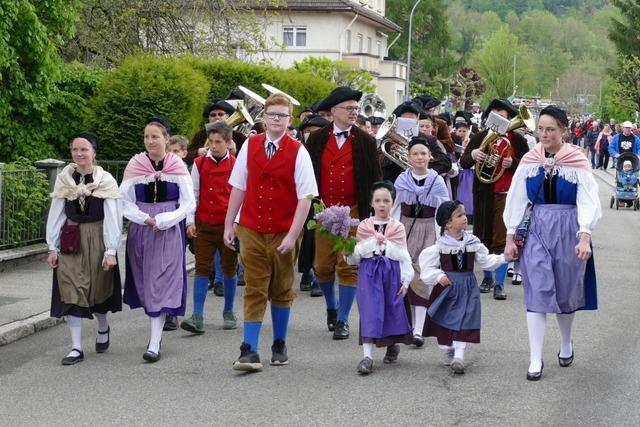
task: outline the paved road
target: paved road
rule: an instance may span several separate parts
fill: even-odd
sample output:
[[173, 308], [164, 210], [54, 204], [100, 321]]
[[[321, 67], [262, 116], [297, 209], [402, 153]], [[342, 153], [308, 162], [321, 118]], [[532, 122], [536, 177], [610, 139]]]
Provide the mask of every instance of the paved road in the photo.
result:
[[[69, 349], [68, 329], [63, 324], [0, 348], [0, 425], [231, 425], [490, 425], [587, 425], [640, 426], [638, 356], [640, 352], [640, 298], [637, 262], [640, 252], [640, 212], [609, 210], [610, 187], [599, 180], [604, 216], [594, 236], [600, 298], [600, 311], [578, 313], [575, 327], [575, 365], [566, 369], [557, 365], [558, 329], [554, 318], [550, 316], [544, 357], [546, 365], [542, 381], [533, 384], [524, 379], [528, 363], [527, 335], [521, 287], [507, 286], [508, 301], [496, 301], [483, 294], [483, 342], [467, 351], [467, 374], [453, 377], [442, 363], [442, 355], [432, 340], [422, 349], [403, 348], [397, 365], [382, 365], [383, 350], [375, 353], [375, 374], [362, 378], [354, 372], [362, 353], [355, 337], [343, 342], [333, 341], [324, 327], [324, 309], [321, 299], [302, 294], [295, 302], [288, 345], [291, 364], [286, 367], [268, 367], [258, 374], [240, 374], [230, 369], [241, 340], [241, 330], [225, 331], [221, 329], [222, 299], [209, 294], [206, 307], [206, 335], [194, 337], [180, 331], [164, 333], [162, 361], [152, 365], [144, 363], [141, 357], [148, 339], [148, 325], [143, 312], [126, 310], [112, 317], [112, 347], [101, 356], [92, 351], [97, 326], [84, 327], [86, 361], [73, 367], [61, 367], [59, 362]], [[264, 360], [270, 356], [271, 324], [266, 321], [260, 348]], [[357, 325], [357, 310], [353, 311], [350, 323]]]

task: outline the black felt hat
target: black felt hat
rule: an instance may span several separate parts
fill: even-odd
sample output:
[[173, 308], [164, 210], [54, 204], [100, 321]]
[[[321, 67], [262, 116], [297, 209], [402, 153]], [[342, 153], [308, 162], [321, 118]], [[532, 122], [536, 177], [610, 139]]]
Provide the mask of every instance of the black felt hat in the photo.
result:
[[92, 132], [88, 131], [83, 131], [74, 135], [71, 139], [72, 142], [75, 138], [80, 138], [85, 139], [93, 146], [94, 150], [97, 150], [98, 144], [98, 138], [96, 134]]
[[440, 227], [444, 227], [448, 223], [451, 218], [453, 213], [462, 203], [458, 200], [449, 200], [451, 201], [446, 201], [441, 204], [438, 208], [436, 212], [436, 222]]
[[145, 123], [145, 125], [147, 125], [151, 123], [157, 123], [161, 125], [166, 129], [167, 133], [170, 133], [171, 127], [170, 128], [170, 123], [167, 117], [160, 115], [158, 116], [154, 116], [148, 119]]
[[493, 99], [485, 110], [482, 115], [482, 121], [486, 120], [492, 110], [496, 109], [497, 110], [506, 110], [510, 119], [518, 115], [519, 111], [509, 100], [503, 98], [499, 99]]
[[235, 112], [235, 108], [224, 100], [222, 99], [214, 99], [205, 106], [203, 113], [203, 118], [208, 118], [208, 117], [212, 110], [217, 110], [215, 109], [221, 110], [230, 115]]
[[405, 113], [411, 113], [419, 116], [421, 112], [421, 105], [417, 104], [412, 101], [406, 101], [399, 105], [394, 109], [393, 114], [399, 117]]
[[446, 112], [440, 114], [436, 117], [438, 118], [445, 121], [448, 125], [451, 125], [451, 121], [452, 122], [450, 113]]
[[376, 116], [369, 116], [368, 119], [372, 125], [380, 125], [385, 122], [385, 118]]
[[441, 101], [429, 94], [423, 94], [413, 99], [412, 101], [418, 103], [421, 105], [423, 110], [428, 110], [436, 107], [440, 105], [440, 102]]
[[314, 114], [314, 115], [307, 116], [301, 123], [299, 127], [299, 131], [304, 131], [307, 127], [312, 126], [323, 127], [329, 124], [330, 122], [322, 117]]
[[351, 100], [360, 101], [362, 95], [361, 91], [354, 90], [350, 88], [345, 86], [341, 86], [336, 88], [330, 93], [328, 97], [321, 101], [317, 108], [319, 112], [320, 111], [330, 111], [331, 108], [343, 102]]
[[471, 113], [467, 111], [463, 111], [462, 110], [455, 112], [454, 121], [454, 127], [458, 127], [463, 125], [469, 127], [472, 125], [472, 119], [473, 117]]
[[227, 100], [244, 100], [246, 95], [237, 87], [234, 88], [230, 90], [230, 91], [225, 98]]
[[407, 150], [410, 151], [413, 146], [418, 145], [423, 145], [428, 148], [430, 148], [429, 145], [429, 141], [427, 135], [421, 134], [418, 135], [413, 137], [412, 137], [408, 144]]

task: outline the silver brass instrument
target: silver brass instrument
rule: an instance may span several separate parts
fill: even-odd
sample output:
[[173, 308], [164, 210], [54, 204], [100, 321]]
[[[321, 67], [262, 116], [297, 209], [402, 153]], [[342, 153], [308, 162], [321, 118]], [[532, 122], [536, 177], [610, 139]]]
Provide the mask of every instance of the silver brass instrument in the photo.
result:
[[243, 86], [239, 85], [238, 88], [245, 96], [243, 100], [241, 100], [249, 115], [252, 119], [252, 122], [246, 121], [243, 122], [237, 126], [236, 130], [246, 136], [250, 136], [249, 135], [253, 126], [256, 121], [260, 120], [264, 110], [265, 100], [263, 97]]
[[376, 139], [382, 142], [380, 146], [382, 154], [394, 163], [406, 170], [410, 166], [408, 160], [408, 145], [409, 141], [402, 135], [396, 132], [397, 124], [397, 119], [395, 115], [390, 115], [380, 126], [376, 135]]
[[274, 94], [278, 93], [283, 95], [287, 97], [291, 102], [292, 104], [296, 106], [301, 106], [300, 102], [290, 95], [268, 84], [264, 83], [262, 83], [262, 87], [267, 90], [270, 94]]
[[526, 128], [531, 131], [535, 131], [535, 120], [525, 105], [519, 107], [519, 114], [510, 121], [505, 134], [501, 134], [490, 129], [487, 134], [483, 139], [479, 148], [487, 156], [484, 161], [476, 163], [475, 172], [478, 179], [485, 184], [489, 184], [494, 183], [503, 175], [505, 170], [502, 166], [502, 161], [511, 156], [513, 150], [509, 141], [505, 136], [509, 132], [521, 128]]
[[382, 117], [386, 117], [386, 105], [383, 99], [378, 95], [369, 93], [364, 95], [359, 103], [360, 110], [363, 115], [367, 117], [376, 116]]

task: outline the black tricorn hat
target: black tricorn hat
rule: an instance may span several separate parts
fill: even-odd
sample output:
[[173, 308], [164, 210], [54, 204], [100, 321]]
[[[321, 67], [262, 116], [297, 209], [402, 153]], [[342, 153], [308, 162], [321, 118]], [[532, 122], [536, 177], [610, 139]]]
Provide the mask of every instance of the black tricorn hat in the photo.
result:
[[460, 110], [455, 113], [454, 120], [454, 126], [458, 126], [460, 123], [464, 123], [465, 126], [471, 126], [472, 124], [472, 114], [469, 112]]
[[518, 115], [519, 111], [509, 100], [502, 98], [498, 99], [493, 99], [489, 104], [482, 115], [482, 121], [486, 120], [492, 110], [496, 109], [499, 110], [506, 110], [510, 119]]
[[321, 101], [317, 108], [319, 112], [320, 111], [329, 111], [332, 107], [345, 101], [351, 100], [360, 101], [362, 95], [361, 91], [354, 90], [350, 88], [345, 86], [341, 86], [334, 89], [325, 99]]
[[225, 99], [230, 100], [244, 100], [245, 96], [244, 92], [243, 92], [237, 87], [234, 88], [230, 90], [230, 91], [225, 98]]
[[412, 101], [406, 101], [401, 104], [397, 106], [394, 110], [392, 114], [396, 115], [398, 117], [405, 113], [411, 113], [419, 116], [421, 112], [421, 105], [417, 104]]
[[436, 107], [440, 105], [440, 102], [441, 101], [429, 94], [423, 94], [413, 99], [413, 102], [419, 103], [419, 105], [421, 105], [423, 110], [428, 110]]
[[299, 131], [304, 131], [307, 127], [312, 126], [324, 127], [325, 126], [329, 124], [330, 122], [322, 117], [314, 114], [314, 115], [307, 116], [301, 123], [299, 127]]
[[451, 125], [451, 117], [450, 113], [446, 112], [443, 113], [439, 114], [438, 114], [437, 118], [438, 118], [445, 121], [448, 124], [446, 125]]
[[223, 111], [230, 115], [235, 112], [235, 108], [224, 100], [222, 99], [214, 99], [205, 106], [203, 113], [203, 117], [206, 118], [208, 117], [212, 110], [218, 109]]
[[384, 124], [385, 119], [384, 117], [374, 116], [370, 116], [369, 115], [368, 120], [372, 125], [381, 125], [383, 122]]

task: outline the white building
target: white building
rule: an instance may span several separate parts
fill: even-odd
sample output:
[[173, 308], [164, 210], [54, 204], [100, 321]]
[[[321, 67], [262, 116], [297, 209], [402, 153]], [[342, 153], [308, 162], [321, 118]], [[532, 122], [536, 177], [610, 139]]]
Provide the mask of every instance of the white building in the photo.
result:
[[396, 24], [385, 17], [385, 0], [286, 0], [286, 6], [266, 8], [277, 13], [266, 13], [265, 39], [273, 41], [272, 46], [260, 54], [274, 65], [287, 68], [309, 56], [326, 57], [333, 60], [342, 60], [371, 73], [377, 88], [377, 92], [385, 101], [388, 112], [404, 100], [406, 76], [406, 64], [393, 60], [387, 60], [388, 48], [399, 36], [401, 28]]

